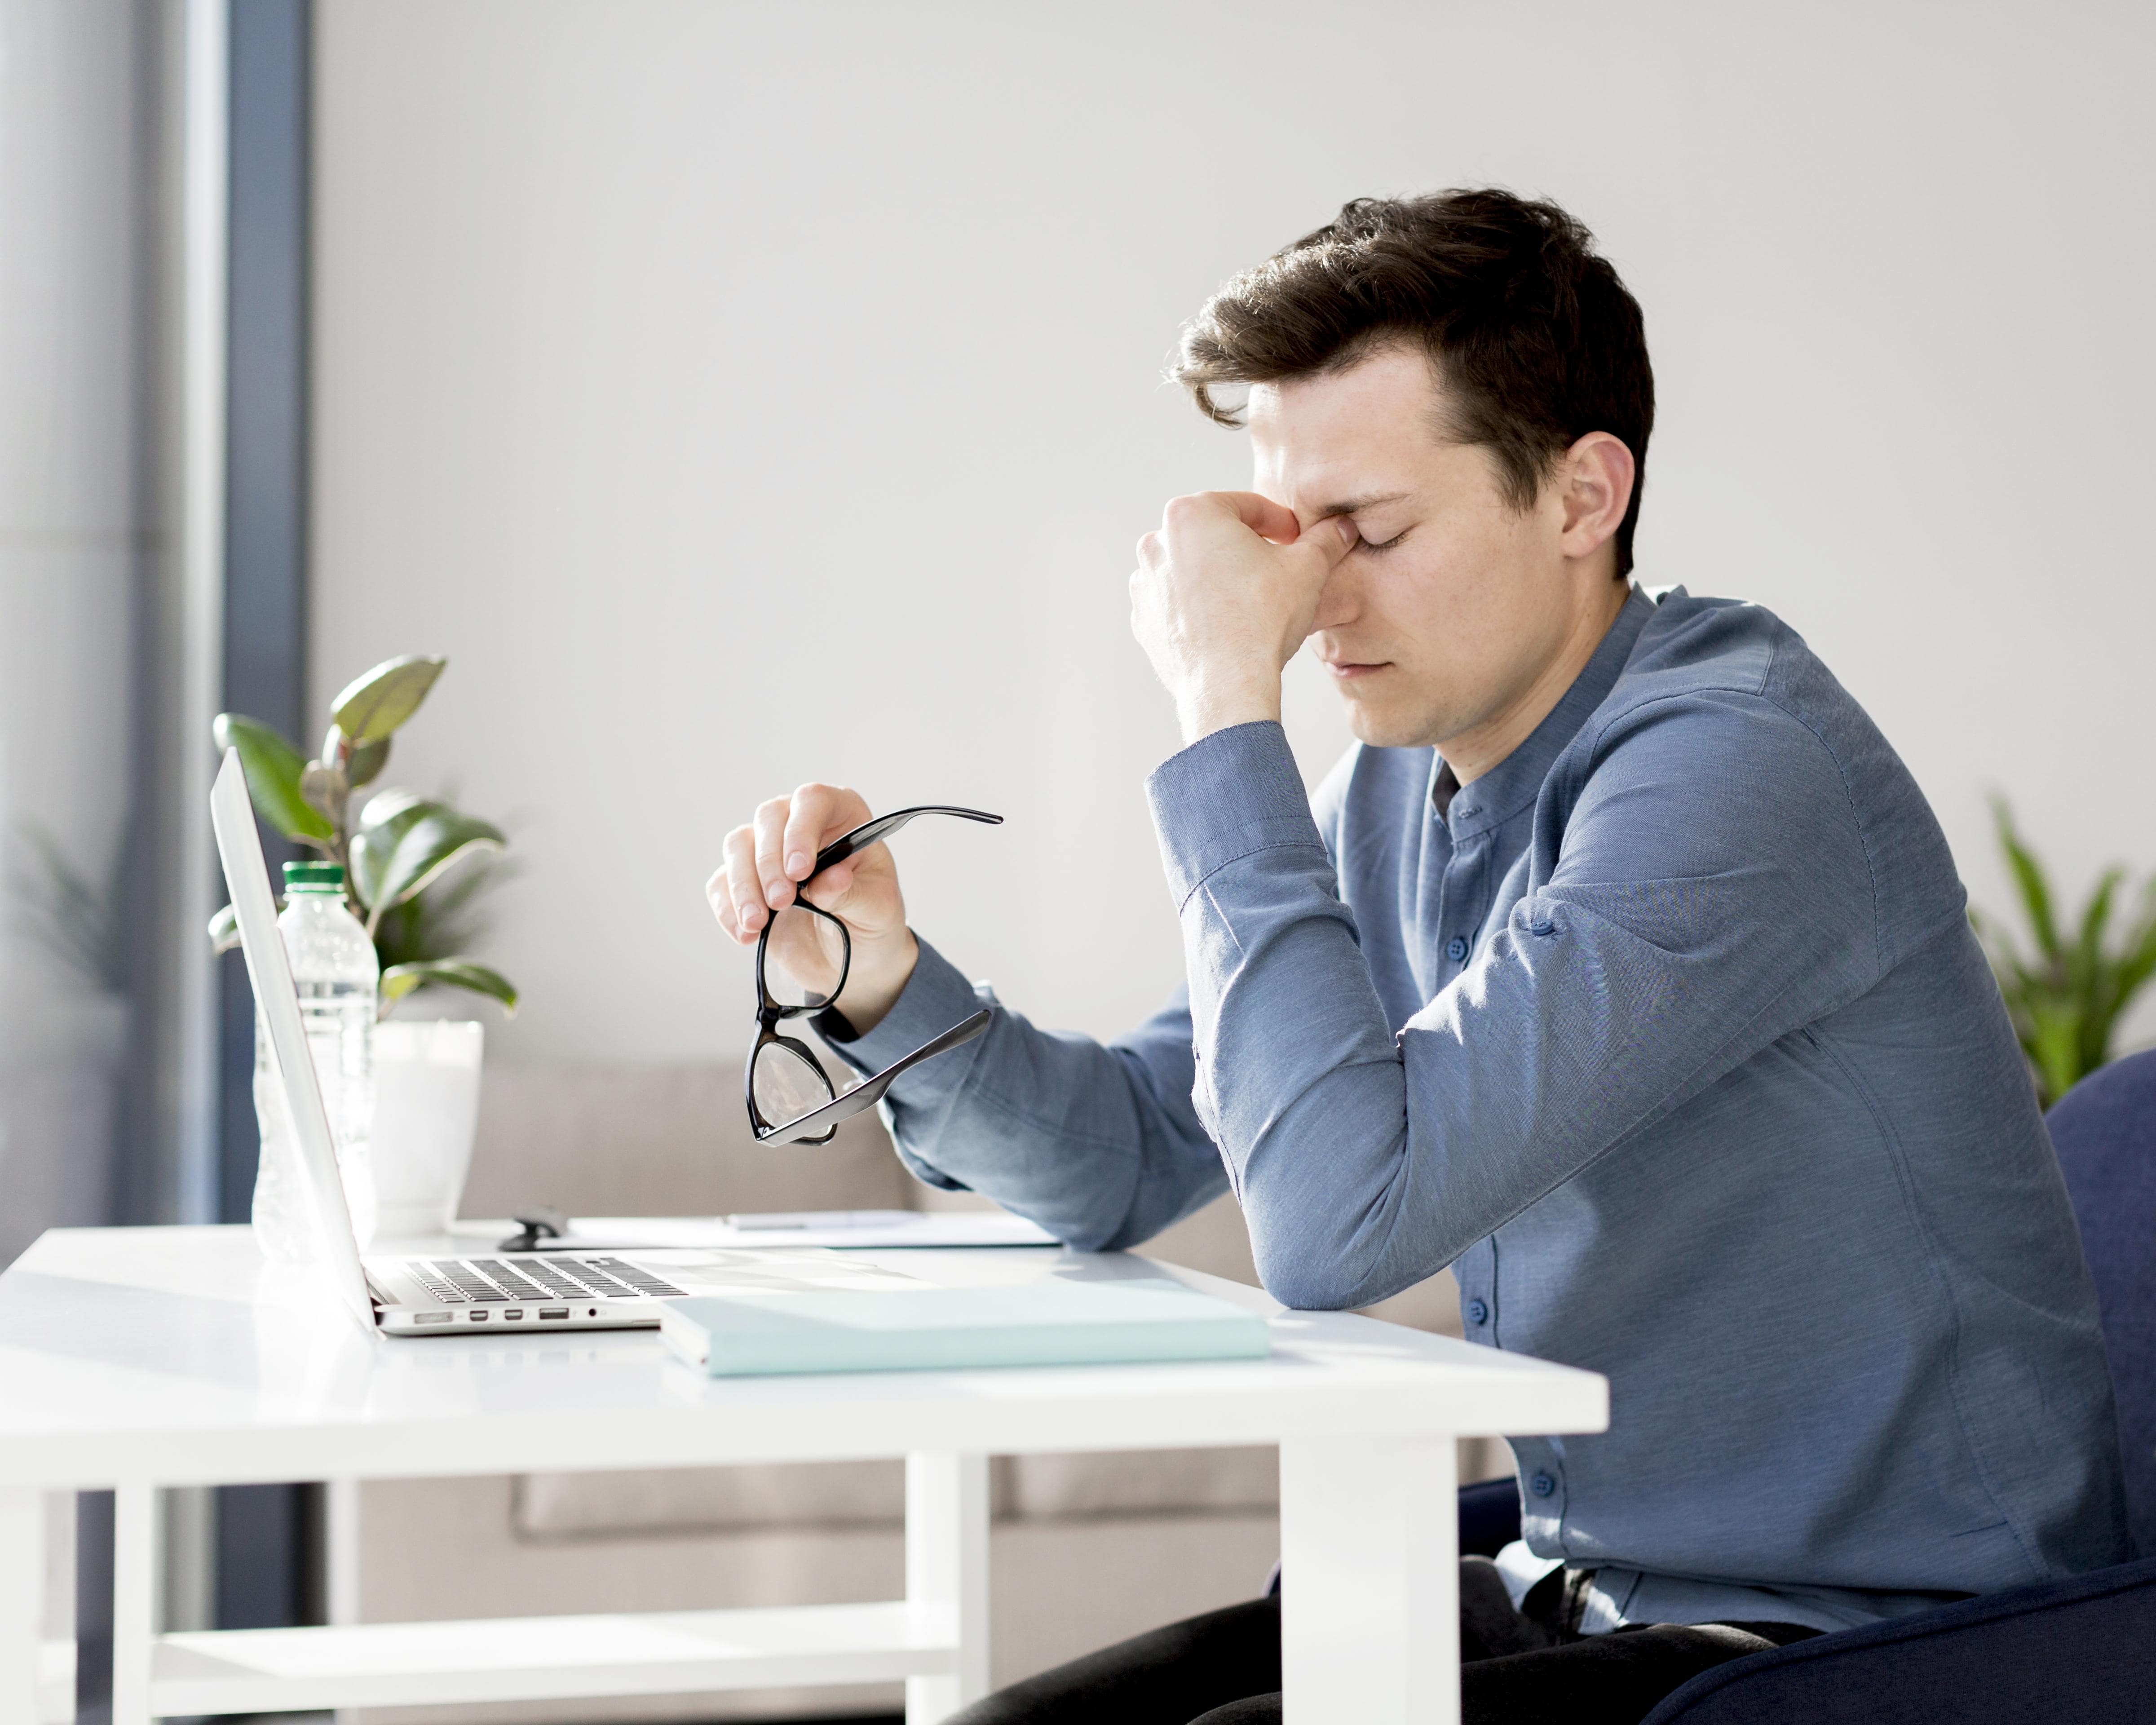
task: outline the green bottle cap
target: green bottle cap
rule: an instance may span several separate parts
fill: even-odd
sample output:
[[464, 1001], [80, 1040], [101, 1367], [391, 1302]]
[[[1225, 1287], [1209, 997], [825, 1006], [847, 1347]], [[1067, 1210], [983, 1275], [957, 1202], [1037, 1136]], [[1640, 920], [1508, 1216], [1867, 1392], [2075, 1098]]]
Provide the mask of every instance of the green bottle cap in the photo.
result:
[[342, 865], [333, 862], [315, 861], [285, 862], [283, 870], [287, 891], [343, 891], [346, 872]]

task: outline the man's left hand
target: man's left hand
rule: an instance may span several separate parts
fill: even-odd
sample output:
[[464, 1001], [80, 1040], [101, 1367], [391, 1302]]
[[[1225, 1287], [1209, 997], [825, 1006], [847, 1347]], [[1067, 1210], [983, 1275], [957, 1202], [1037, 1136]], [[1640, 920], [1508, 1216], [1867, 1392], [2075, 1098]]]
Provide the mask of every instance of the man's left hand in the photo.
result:
[[1138, 567], [1130, 579], [1133, 632], [1174, 701], [1186, 745], [1227, 726], [1281, 717], [1281, 671], [1312, 631], [1327, 578], [1357, 542], [1356, 528], [1346, 517], [1329, 517], [1303, 531], [1291, 510], [1255, 493], [1209, 492], [1174, 498], [1165, 507], [1161, 527], [1137, 542]]

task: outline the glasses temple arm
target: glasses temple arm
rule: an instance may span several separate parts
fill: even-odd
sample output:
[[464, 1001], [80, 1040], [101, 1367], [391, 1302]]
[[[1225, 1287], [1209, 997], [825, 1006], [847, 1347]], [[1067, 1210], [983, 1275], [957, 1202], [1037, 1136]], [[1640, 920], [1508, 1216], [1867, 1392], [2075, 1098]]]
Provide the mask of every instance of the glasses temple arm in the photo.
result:
[[957, 806], [925, 805], [896, 811], [875, 819], [840, 836], [818, 853], [808, 879], [896, 832], [921, 814], [946, 814], [983, 824], [1002, 824], [1003, 816]]

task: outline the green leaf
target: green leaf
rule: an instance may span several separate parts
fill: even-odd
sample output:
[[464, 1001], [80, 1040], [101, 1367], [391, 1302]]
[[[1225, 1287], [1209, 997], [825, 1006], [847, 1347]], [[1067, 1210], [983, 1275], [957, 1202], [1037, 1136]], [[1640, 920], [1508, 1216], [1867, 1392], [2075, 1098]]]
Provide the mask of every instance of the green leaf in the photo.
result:
[[2115, 894], [2124, 876], [2124, 870], [2115, 867], [2106, 870], [2098, 880], [2083, 914], [2073, 954], [2079, 975], [2093, 977], [2103, 960], [2103, 935], [2108, 927]]
[[386, 766], [390, 752], [390, 741], [387, 737], [352, 747], [346, 772], [350, 786], [356, 790], [372, 783]]
[[2041, 1101], [2047, 1107], [2066, 1093], [2082, 1075], [2080, 1014], [2067, 1004], [2051, 1004], [2036, 1011], [2030, 1053], [2039, 1074]]
[[513, 1017], [518, 1004], [518, 992], [507, 979], [491, 968], [465, 958], [448, 958], [395, 965], [381, 973], [380, 994], [385, 1009], [423, 985], [432, 984], [463, 988], [495, 999], [503, 1005], [507, 1014]]
[[362, 831], [385, 824], [403, 813], [428, 800], [418, 793], [406, 788], [387, 788], [378, 793], [367, 803], [357, 824], [358, 829]]
[[2156, 880], [2151, 880], [2144, 892], [2143, 917], [2128, 934], [2125, 948], [2118, 961], [2115, 983], [2115, 1012], [2123, 1014], [2133, 999], [2156, 974]]
[[333, 702], [332, 720], [355, 747], [386, 738], [417, 711], [447, 663], [444, 658], [409, 655], [378, 665], [363, 674], [339, 693]]
[[490, 824], [465, 815], [445, 804], [398, 790], [381, 793], [369, 803], [350, 848], [351, 880], [376, 924], [385, 910], [417, 894], [464, 858], [503, 849], [506, 836]]
[[327, 842], [333, 835], [329, 820], [301, 796], [300, 781], [306, 765], [295, 748], [272, 727], [237, 713], [223, 713], [213, 721], [213, 737], [220, 751], [228, 747], [238, 749], [252, 801], [260, 817], [290, 839]]
[[390, 740], [386, 737], [354, 745], [338, 725], [332, 723], [326, 732], [318, 758], [321, 763], [342, 767], [349, 788], [355, 790], [373, 782], [387, 763], [390, 752]]
[[2010, 809], [2004, 798], [1994, 798], [1994, 806], [1999, 838], [2025, 906], [2039, 950], [2045, 958], [2056, 963], [2061, 955], [2047, 886], [2039, 863], [2021, 843], [2015, 829]]
[[317, 761], [307, 762], [302, 770], [300, 783], [300, 793], [305, 802], [334, 824], [349, 798], [351, 787], [341, 768]]
[[212, 942], [213, 956], [236, 949], [241, 943], [235, 909], [228, 904], [213, 915], [208, 926], [208, 932]]
[[473, 952], [484, 944], [490, 920], [482, 903], [490, 894], [517, 873], [518, 864], [505, 854], [478, 856], [434, 883], [423, 893], [386, 909], [373, 926], [374, 943], [382, 967], [458, 956]]

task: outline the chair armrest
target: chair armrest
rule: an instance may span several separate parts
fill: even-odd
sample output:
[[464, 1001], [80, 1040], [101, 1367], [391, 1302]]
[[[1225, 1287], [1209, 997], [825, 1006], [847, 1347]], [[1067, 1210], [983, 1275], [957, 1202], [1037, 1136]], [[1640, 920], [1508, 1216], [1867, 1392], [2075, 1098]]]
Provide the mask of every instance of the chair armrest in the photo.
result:
[[2097, 1725], [2139, 1720], [2156, 1685], [2156, 1558], [1980, 1597], [1923, 1613], [1809, 1640], [1716, 1667], [1671, 1693], [1647, 1718], [1645, 1725], [1749, 1725], [1762, 1720], [1804, 1720], [1807, 1725], [1872, 1725], [1879, 1720], [1946, 1720], [1958, 1725], [2017, 1725], [2034, 1718]]
[[1517, 1477], [1507, 1477], [1481, 1481], [1460, 1488], [1458, 1494], [1459, 1549], [1462, 1556], [1475, 1554], [1494, 1558], [1503, 1547], [1521, 1537], [1521, 1506]]

